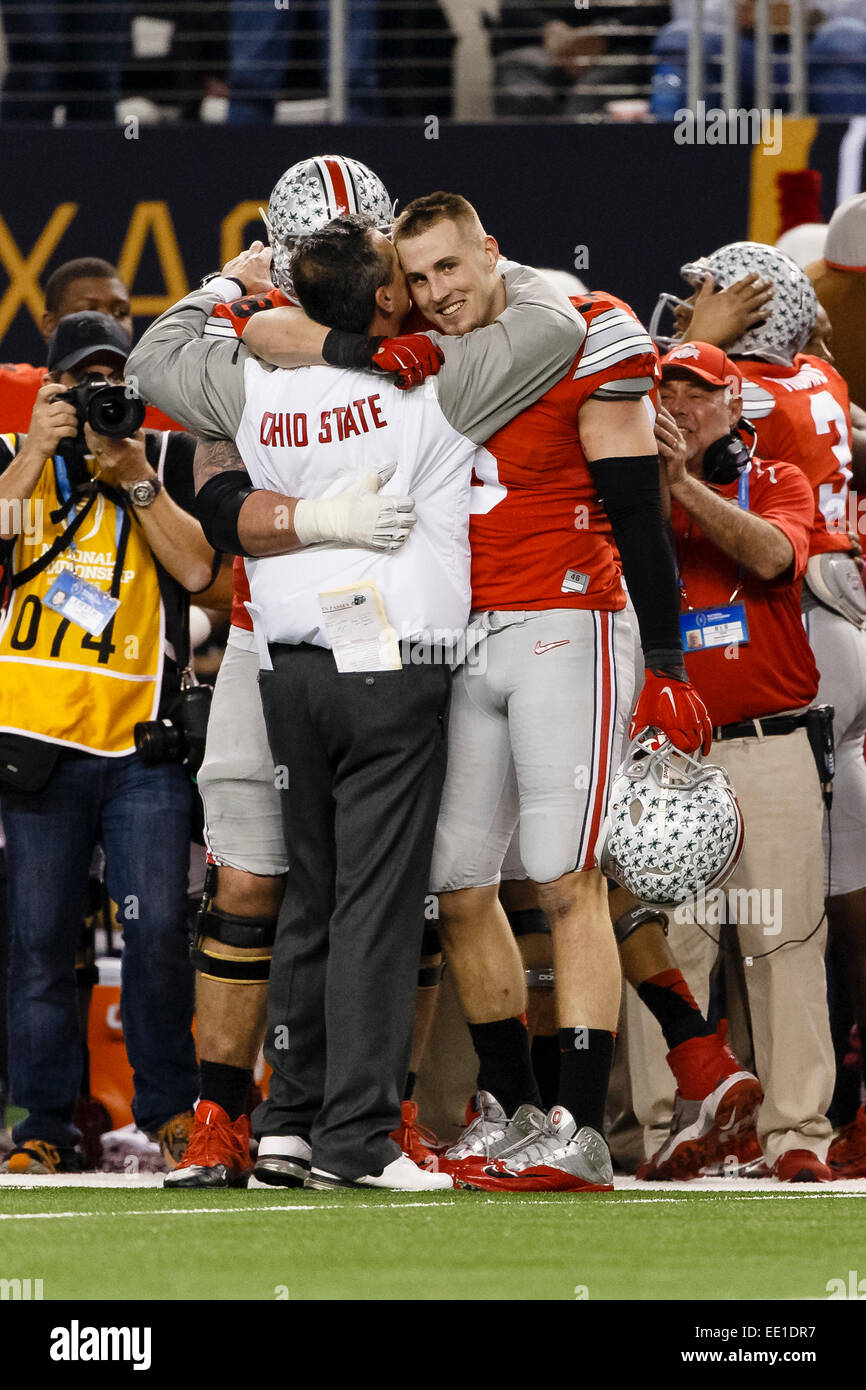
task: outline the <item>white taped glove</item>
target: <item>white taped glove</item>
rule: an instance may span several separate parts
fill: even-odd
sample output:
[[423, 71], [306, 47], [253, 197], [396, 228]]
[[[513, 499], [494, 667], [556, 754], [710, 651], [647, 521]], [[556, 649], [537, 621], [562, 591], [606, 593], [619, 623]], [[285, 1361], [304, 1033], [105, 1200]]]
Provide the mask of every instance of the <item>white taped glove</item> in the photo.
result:
[[358, 480], [335, 497], [326, 499], [300, 499], [296, 504], [294, 516], [294, 531], [303, 545], [334, 542], [391, 552], [396, 551], [404, 544], [417, 520], [413, 497], [379, 496], [379, 489], [390, 480], [396, 469], [396, 463], [390, 463]]

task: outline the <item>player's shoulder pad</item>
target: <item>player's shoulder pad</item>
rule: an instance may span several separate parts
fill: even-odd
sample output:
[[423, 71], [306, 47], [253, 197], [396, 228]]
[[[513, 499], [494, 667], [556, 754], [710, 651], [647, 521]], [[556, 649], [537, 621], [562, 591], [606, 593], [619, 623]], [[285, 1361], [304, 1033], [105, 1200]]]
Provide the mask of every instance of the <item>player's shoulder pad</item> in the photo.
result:
[[[587, 333], [574, 375], [575, 381], [590, 377], [635, 358], [656, 357], [654, 345], [647, 331], [628, 304], [609, 293], [598, 291], [582, 297], [576, 296], [572, 301], [587, 323]], [[636, 371], [636, 376], [644, 375]]]
[[761, 386], [756, 382], [744, 376], [742, 389], [743, 409], [743, 416], [752, 421], [763, 419], [770, 415], [776, 406], [776, 399], [773, 393]]

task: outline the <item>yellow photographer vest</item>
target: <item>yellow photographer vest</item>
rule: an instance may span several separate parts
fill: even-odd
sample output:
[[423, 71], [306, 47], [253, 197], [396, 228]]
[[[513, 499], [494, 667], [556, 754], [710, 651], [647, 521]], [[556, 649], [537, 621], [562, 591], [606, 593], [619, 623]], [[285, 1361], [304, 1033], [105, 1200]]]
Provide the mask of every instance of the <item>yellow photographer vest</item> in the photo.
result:
[[[0, 729], [104, 755], [117, 756], [134, 752], [133, 725], [157, 717], [161, 688], [165, 619], [155, 562], [136, 519], [98, 492], [69, 544], [42, 569], [13, 590], [8, 608], [0, 621]], [[61, 518], [50, 517], [69, 499], [70, 489], [63, 459], [49, 458], [23, 515], [25, 521], [15, 539], [11, 565], [12, 576], [19, 575], [48, 551], [53, 541], [70, 527], [89, 499], [77, 503]], [[92, 635], [42, 601], [59, 573], [68, 569], [109, 594], [119, 548], [123, 551], [119, 587], [115, 593], [121, 604], [100, 636]], [[17, 448], [17, 436], [3, 435], [14, 452]]]

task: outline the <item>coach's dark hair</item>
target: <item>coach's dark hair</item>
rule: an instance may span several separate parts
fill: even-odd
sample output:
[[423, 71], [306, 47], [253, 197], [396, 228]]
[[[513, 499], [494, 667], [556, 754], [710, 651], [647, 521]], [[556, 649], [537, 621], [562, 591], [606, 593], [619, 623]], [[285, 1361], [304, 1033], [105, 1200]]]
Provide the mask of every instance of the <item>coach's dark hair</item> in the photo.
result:
[[74, 259], [61, 265], [50, 276], [45, 287], [45, 310], [50, 313], [56, 313], [65, 290], [74, 280], [86, 278], [112, 279], [119, 278], [117, 270], [112, 264], [103, 259], [90, 257]]
[[375, 291], [392, 281], [394, 266], [371, 241], [372, 222], [362, 215], [353, 214], [337, 218], [299, 242], [291, 258], [290, 273], [299, 302], [310, 318], [323, 325], [349, 332], [365, 333], [376, 310]]

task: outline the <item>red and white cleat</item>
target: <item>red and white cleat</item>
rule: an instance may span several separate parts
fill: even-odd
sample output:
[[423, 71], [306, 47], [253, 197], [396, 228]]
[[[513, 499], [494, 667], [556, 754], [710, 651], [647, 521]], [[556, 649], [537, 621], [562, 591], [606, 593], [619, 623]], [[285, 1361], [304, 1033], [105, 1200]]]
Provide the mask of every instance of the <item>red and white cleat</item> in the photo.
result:
[[455, 1179], [458, 1186], [485, 1191], [529, 1191], [597, 1192], [613, 1190], [613, 1174], [609, 1151], [602, 1136], [590, 1127], [578, 1128], [570, 1112], [556, 1105], [547, 1116], [531, 1107], [521, 1107], [523, 1111], [535, 1111], [524, 1119], [527, 1136], [508, 1147], [496, 1160], [465, 1172]]
[[390, 1137], [399, 1145], [401, 1149], [417, 1166], [433, 1171], [438, 1171], [439, 1161], [439, 1143], [435, 1133], [418, 1123], [418, 1106], [412, 1101], [403, 1101], [401, 1107], [401, 1123]]
[[198, 1104], [187, 1148], [176, 1167], [165, 1176], [164, 1187], [176, 1188], [245, 1187], [252, 1171], [252, 1162], [249, 1149], [249, 1121], [245, 1113], [232, 1123], [223, 1108], [211, 1101], [201, 1100]]
[[832, 1171], [834, 1178], [866, 1178], [866, 1106], [861, 1106], [853, 1120], [842, 1128], [831, 1144], [828, 1155], [828, 1164]]
[[686, 1181], [704, 1175], [707, 1169], [714, 1169], [732, 1150], [733, 1140], [752, 1125], [764, 1095], [758, 1078], [743, 1068], [725, 1043], [727, 1024], [723, 1019], [717, 1033], [682, 1043], [668, 1054], [667, 1060], [677, 1080], [677, 1091], [670, 1135], [653, 1156], [637, 1169], [638, 1179], [661, 1181]]

